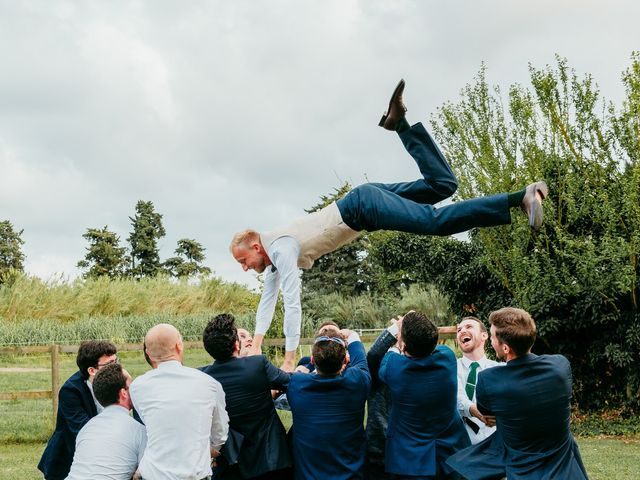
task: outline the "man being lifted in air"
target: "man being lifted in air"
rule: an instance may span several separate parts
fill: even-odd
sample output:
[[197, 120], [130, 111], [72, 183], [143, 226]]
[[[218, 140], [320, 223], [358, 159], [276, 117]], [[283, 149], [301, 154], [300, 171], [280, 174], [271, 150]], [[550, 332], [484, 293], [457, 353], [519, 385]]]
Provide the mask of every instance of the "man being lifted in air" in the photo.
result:
[[511, 220], [510, 208], [522, 208], [528, 216], [531, 227], [538, 229], [543, 220], [542, 200], [549, 194], [546, 183], [541, 181], [528, 185], [525, 189], [511, 193], [504, 193], [457, 202], [436, 209], [435, 204], [453, 195], [457, 188], [457, 180], [441, 151], [421, 123], [410, 126], [405, 117], [406, 108], [402, 98], [405, 84], [402, 79], [392, 94], [387, 113], [382, 118], [379, 125], [387, 130], [396, 131], [408, 152], [414, 159], [422, 175], [420, 180], [392, 184], [368, 183], [356, 187], [341, 199], [284, 227], [261, 233], [252, 230], [236, 233], [230, 245], [231, 253], [245, 271], [265, 272], [263, 292], [256, 315], [256, 327], [251, 353], [260, 354], [263, 339], [271, 323], [279, 290], [282, 289], [285, 309], [284, 332], [286, 336], [284, 370], [293, 371], [296, 348], [299, 342], [301, 319], [300, 291], [301, 285], [298, 268], [310, 269], [316, 259], [335, 250], [358, 237], [361, 231], [390, 230], [426, 235], [446, 236], [476, 228], [509, 224]]

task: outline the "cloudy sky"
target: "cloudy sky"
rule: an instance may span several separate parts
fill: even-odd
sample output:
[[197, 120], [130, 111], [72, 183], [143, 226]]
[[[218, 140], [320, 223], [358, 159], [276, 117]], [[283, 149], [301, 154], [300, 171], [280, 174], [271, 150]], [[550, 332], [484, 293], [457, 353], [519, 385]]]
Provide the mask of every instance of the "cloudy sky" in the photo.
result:
[[256, 285], [252, 274], [244, 273], [227, 252], [231, 234], [244, 228], [271, 229], [296, 217], [343, 180], [353, 182], [414, 180], [418, 172], [395, 136], [376, 126], [399, 77], [407, 80], [406, 100], [409, 121], [428, 120], [445, 101], [454, 101], [485, 61], [490, 82], [505, 87], [515, 82], [527, 84], [529, 62], [538, 67], [553, 63], [555, 53], [565, 57], [579, 73], [591, 72], [607, 98], [619, 103], [623, 95], [620, 78], [633, 50], [640, 50], [640, 1], [468, 1], [464, 2], [343, 0], [109, 1], [0, 0], [0, 220], [9, 219], [23, 234], [27, 272], [44, 278], [77, 276], [76, 262], [83, 257], [86, 244], [81, 235], [90, 227], [109, 226], [124, 242], [130, 230], [129, 218], [138, 199], [151, 200], [162, 215], [168, 235], [161, 241], [163, 259], [172, 255], [177, 238], [195, 238], [207, 248], [207, 263], [221, 278]]

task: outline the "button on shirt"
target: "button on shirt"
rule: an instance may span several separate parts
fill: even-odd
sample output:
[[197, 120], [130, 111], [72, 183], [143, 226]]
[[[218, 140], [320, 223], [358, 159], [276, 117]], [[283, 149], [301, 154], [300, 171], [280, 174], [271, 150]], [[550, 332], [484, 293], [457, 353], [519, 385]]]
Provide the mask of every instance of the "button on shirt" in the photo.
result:
[[85, 480], [89, 479], [104, 480], [130, 480], [136, 469], [142, 457], [146, 443], [146, 434], [144, 426], [131, 418], [127, 409], [119, 405], [110, 405], [99, 415], [91, 419], [80, 431], [76, 440], [76, 448], [72, 466], [66, 480]]
[[256, 334], [265, 335], [271, 323], [280, 287], [282, 290], [285, 313], [283, 327], [285, 338], [285, 351], [293, 351], [299, 346], [301, 319], [301, 308], [300, 295], [301, 283], [300, 274], [297, 263], [300, 252], [300, 246], [297, 240], [290, 236], [284, 236], [277, 239], [269, 246], [267, 254], [272, 262], [272, 266], [267, 267], [265, 272], [263, 292], [258, 307], [256, 315]]
[[225, 398], [223, 388], [218, 381], [198, 370], [183, 366], [179, 361], [167, 361], [161, 363], [154, 369], [135, 379], [130, 386], [130, 390], [133, 404], [147, 428], [147, 447], [139, 468], [141, 474], [144, 479], [162, 480], [199, 480], [212, 474], [210, 447], [219, 450], [227, 439], [229, 419], [225, 407]]
[[457, 359], [458, 368], [457, 375], [458, 384], [457, 405], [461, 416], [469, 418], [473, 422], [480, 428], [476, 434], [466, 423], [465, 427], [472, 443], [475, 444], [488, 437], [495, 431], [495, 427], [489, 427], [469, 413], [469, 409], [471, 405], [476, 403], [476, 395], [474, 390], [473, 399], [470, 400], [466, 392], [466, 385], [471, 366], [471, 364], [475, 361], [479, 364], [476, 371], [478, 377], [483, 370], [491, 367], [504, 365], [504, 363], [499, 363], [489, 359], [485, 356], [478, 360], [473, 360], [463, 356]]

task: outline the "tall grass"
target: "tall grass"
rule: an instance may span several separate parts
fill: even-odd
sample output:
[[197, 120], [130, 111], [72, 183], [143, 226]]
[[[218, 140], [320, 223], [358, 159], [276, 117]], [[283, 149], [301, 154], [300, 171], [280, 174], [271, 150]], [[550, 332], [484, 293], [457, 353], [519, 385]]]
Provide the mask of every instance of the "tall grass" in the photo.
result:
[[215, 311], [232, 311], [238, 314], [244, 314], [255, 310], [259, 299], [258, 295], [249, 291], [243, 286], [233, 283], [226, 283], [217, 278], [206, 279], [196, 284], [185, 282], [177, 282], [165, 277], [146, 278], [138, 281], [129, 278], [117, 279], [100, 278], [68, 282], [63, 280], [44, 281], [36, 277], [21, 275], [0, 286], [0, 318], [6, 321], [39, 320], [44, 319], [64, 322], [96, 317], [123, 317], [161, 314], [166, 315], [191, 315]]
[[216, 278], [203, 279], [198, 283], [178, 282], [166, 277], [147, 278], [139, 281], [131, 279], [106, 279], [65, 281], [60, 279], [46, 282], [38, 278], [24, 275], [14, 275], [0, 287], [0, 344], [78, 343], [86, 339], [109, 339], [116, 342], [138, 342], [152, 325], [162, 322], [174, 324], [182, 333], [185, 339], [196, 339], [201, 337], [204, 326], [211, 315], [221, 312], [230, 312], [237, 316], [239, 325], [250, 327], [260, 295], [250, 292], [246, 287], [233, 283], [226, 283]]
[[[239, 326], [252, 330], [259, 296], [238, 284], [224, 282], [217, 278], [203, 279], [198, 283], [178, 282], [166, 277], [147, 278], [138, 281], [131, 279], [59, 280], [46, 282], [33, 276], [15, 275], [0, 286], [0, 345], [64, 343], [75, 344], [86, 339], [107, 339], [117, 342], [139, 342], [150, 327], [160, 322], [171, 323], [179, 329], [185, 339], [199, 339], [208, 319], [216, 313], [229, 312], [237, 317]], [[331, 320], [346, 328], [384, 328], [390, 319], [411, 309], [422, 311], [438, 325], [450, 324], [455, 321], [446, 298], [433, 285], [413, 285], [396, 297], [374, 297], [368, 294], [350, 297], [337, 294], [321, 295], [304, 295], [301, 336], [312, 337], [321, 321]], [[283, 308], [280, 301], [268, 337], [282, 337]]]

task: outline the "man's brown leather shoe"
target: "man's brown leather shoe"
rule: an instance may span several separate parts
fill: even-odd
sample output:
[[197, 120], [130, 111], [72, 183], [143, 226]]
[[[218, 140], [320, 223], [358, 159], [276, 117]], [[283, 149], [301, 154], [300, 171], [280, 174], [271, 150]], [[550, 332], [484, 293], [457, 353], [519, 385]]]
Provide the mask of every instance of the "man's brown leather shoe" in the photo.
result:
[[407, 110], [403, 102], [402, 97], [403, 91], [405, 86], [405, 82], [402, 78], [392, 94], [387, 112], [383, 115], [379, 123], [380, 126], [388, 130], [394, 131], [396, 128], [397, 122], [403, 118]]
[[527, 213], [529, 221], [529, 225], [535, 229], [539, 229], [543, 221], [543, 213], [542, 200], [548, 196], [548, 189], [547, 184], [543, 181], [538, 181], [527, 186], [522, 203], [522, 209]]

